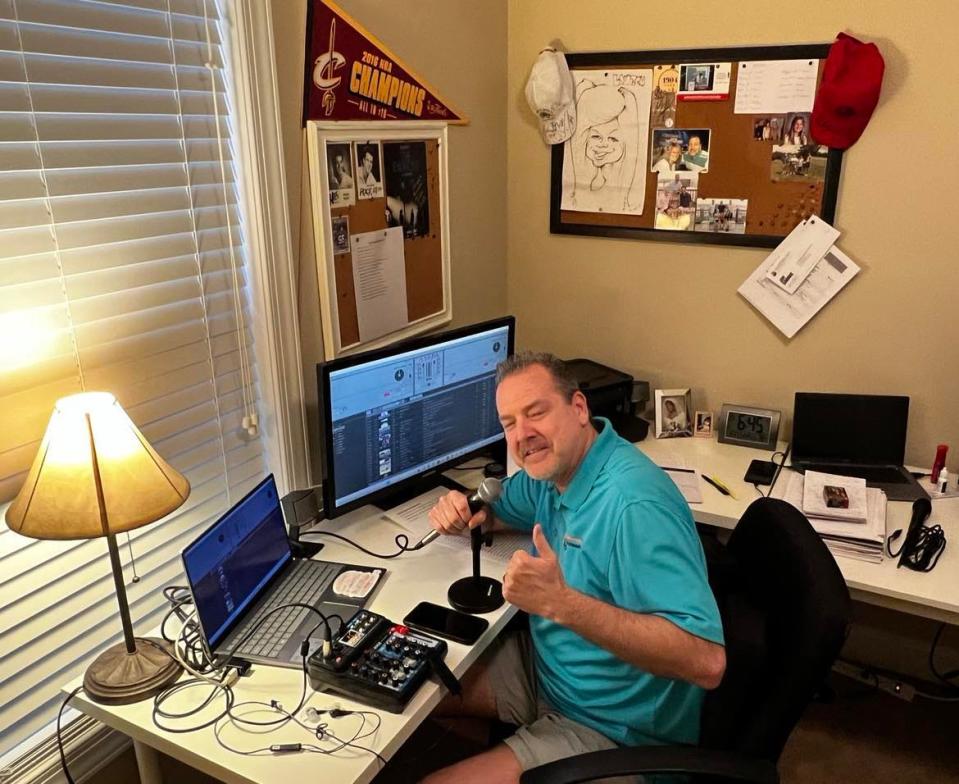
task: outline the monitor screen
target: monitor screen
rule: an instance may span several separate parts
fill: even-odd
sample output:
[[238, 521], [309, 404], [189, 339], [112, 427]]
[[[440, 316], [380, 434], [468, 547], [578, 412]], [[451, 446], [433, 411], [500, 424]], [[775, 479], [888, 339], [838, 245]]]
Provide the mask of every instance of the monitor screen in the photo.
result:
[[183, 551], [182, 560], [193, 597], [198, 619], [209, 646], [213, 649], [263, 591], [271, 580], [292, 557], [273, 475], [269, 475]]
[[427, 472], [441, 470], [505, 439], [495, 407], [495, 372], [497, 364], [513, 353], [515, 319], [508, 317], [332, 361], [318, 366], [321, 409], [324, 420], [323, 444], [325, 461], [324, 496], [326, 517], [332, 517], [400, 490], [402, 484], [416, 482]]

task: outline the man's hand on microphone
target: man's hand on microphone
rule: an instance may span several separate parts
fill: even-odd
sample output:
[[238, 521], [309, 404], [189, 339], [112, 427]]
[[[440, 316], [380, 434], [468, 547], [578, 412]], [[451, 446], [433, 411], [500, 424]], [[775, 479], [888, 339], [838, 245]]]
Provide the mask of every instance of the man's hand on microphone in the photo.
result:
[[441, 497], [429, 514], [429, 521], [433, 528], [442, 534], [459, 535], [466, 527], [473, 528], [485, 522], [489, 516], [485, 505], [475, 514], [471, 513], [466, 495], [454, 490]]

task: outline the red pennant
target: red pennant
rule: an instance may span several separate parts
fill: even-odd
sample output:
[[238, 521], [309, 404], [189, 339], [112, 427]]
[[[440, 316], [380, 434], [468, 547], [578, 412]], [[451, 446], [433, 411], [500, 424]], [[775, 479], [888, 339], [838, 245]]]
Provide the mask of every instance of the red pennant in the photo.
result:
[[309, 120], [439, 120], [460, 124], [469, 122], [399, 63], [398, 59], [377, 40], [329, 0], [312, 0], [307, 28], [307, 48], [304, 111], [304, 121]]

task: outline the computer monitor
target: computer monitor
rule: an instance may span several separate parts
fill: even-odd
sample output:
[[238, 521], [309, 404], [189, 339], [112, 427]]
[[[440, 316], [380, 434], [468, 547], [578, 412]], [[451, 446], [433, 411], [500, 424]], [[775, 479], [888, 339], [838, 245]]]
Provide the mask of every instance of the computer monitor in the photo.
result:
[[326, 518], [332, 518], [365, 504], [394, 505], [414, 487], [420, 493], [440, 482], [440, 471], [496, 446], [505, 457], [505, 440], [495, 407], [495, 371], [498, 363], [514, 353], [515, 318], [506, 317], [334, 360], [317, 365], [324, 463], [323, 495]]

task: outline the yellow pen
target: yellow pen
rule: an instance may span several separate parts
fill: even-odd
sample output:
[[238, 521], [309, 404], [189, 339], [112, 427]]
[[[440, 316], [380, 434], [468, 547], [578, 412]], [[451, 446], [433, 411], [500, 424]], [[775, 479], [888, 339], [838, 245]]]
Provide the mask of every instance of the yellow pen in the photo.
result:
[[702, 478], [717, 489], [719, 492], [736, 500], [736, 496], [732, 492], [732, 491], [721, 482], [704, 474], [701, 474]]

